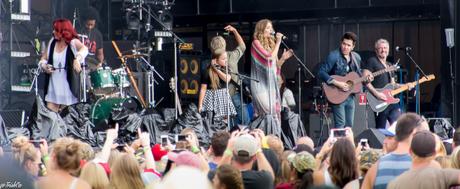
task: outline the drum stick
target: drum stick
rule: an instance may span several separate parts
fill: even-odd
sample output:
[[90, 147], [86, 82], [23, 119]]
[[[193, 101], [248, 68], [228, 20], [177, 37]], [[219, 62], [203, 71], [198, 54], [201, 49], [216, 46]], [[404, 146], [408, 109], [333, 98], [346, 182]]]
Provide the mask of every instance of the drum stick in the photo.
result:
[[[134, 88], [136, 93], [144, 108], [147, 108], [147, 105], [143, 97], [138, 88], [136, 81], [135, 81], [133, 76], [128, 66], [127, 66], [124, 58], [122, 58], [120, 59], [122, 63], [126, 69], [126, 71], [129, 77], [129, 79]], [[119, 57], [122, 57], [121, 51], [119, 49], [115, 41], [112, 41], [112, 44], [116, 52]]]

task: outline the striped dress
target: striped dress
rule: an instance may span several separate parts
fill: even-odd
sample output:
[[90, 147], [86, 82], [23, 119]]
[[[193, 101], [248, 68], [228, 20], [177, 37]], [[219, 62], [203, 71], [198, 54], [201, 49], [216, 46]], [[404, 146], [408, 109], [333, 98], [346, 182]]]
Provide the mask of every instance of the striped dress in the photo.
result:
[[374, 184], [374, 189], [386, 189], [388, 184], [398, 176], [405, 172], [406, 171], [411, 167], [412, 160], [410, 155], [408, 154], [398, 154], [390, 153], [380, 158], [379, 161], [378, 165], [377, 172]]
[[277, 81], [280, 74], [280, 69], [277, 68], [276, 64], [276, 60], [271, 59], [271, 53], [265, 50], [262, 46], [258, 40], [253, 40], [251, 48], [251, 77], [255, 79], [259, 80], [259, 82], [251, 81], [251, 92], [252, 94], [255, 112], [255, 116], [261, 116], [272, 115], [279, 126], [280, 124], [280, 115], [281, 105], [278, 82]]

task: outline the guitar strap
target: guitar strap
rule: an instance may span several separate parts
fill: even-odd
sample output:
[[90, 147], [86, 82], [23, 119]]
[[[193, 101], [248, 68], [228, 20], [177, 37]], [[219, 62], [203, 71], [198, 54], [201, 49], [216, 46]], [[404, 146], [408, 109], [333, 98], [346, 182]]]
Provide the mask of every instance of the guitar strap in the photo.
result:
[[355, 66], [357, 70], [355, 71], [359, 74], [360, 78], [362, 76], [362, 72], [359, 64], [358, 63], [357, 56], [359, 55], [355, 52], [351, 52], [352, 57], [351, 55], [352, 62]]

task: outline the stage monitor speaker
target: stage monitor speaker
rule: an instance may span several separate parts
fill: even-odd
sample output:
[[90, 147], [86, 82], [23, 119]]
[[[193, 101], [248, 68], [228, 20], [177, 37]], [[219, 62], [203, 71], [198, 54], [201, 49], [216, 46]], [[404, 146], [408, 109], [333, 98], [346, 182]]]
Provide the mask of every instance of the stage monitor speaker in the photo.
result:
[[309, 117], [309, 124], [307, 129], [308, 133], [307, 133], [310, 138], [314, 141], [316, 147], [318, 144], [322, 144], [325, 140], [326, 141], [329, 136], [329, 129], [333, 128], [334, 126], [333, 117], [331, 113], [328, 113], [326, 117], [323, 117], [323, 122], [322, 126], [320, 123], [321, 119], [320, 114], [315, 113], [311, 113]]
[[355, 142], [359, 142], [361, 138], [362, 139], [368, 139], [368, 143], [371, 148], [382, 149], [383, 147], [383, 143], [385, 136], [377, 129], [371, 128], [373, 129], [368, 129], [362, 132], [356, 137], [355, 138]]
[[0, 115], [3, 119], [6, 127], [10, 128], [13, 127], [20, 127], [23, 125], [26, 118], [26, 114], [25, 110], [2, 110], [4, 111], [0, 111]]

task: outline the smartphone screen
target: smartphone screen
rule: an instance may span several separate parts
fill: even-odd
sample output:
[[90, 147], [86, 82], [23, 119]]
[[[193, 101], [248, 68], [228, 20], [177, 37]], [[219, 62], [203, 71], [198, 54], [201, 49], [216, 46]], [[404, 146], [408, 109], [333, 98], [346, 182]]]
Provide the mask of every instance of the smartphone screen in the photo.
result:
[[337, 129], [333, 130], [333, 136], [336, 137], [345, 137], [346, 135], [346, 130], [344, 129]]
[[39, 148], [40, 146], [41, 141], [39, 140], [30, 140], [28, 141], [34, 145], [34, 147]]
[[163, 146], [167, 146], [168, 140], [168, 136], [166, 135], [162, 135], [161, 138], [161, 145]]
[[186, 139], [187, 135], [178, 135], [178, 141], [186, 141]]

